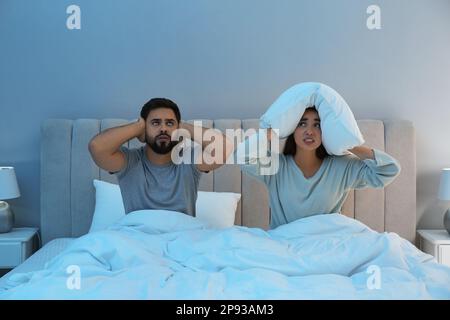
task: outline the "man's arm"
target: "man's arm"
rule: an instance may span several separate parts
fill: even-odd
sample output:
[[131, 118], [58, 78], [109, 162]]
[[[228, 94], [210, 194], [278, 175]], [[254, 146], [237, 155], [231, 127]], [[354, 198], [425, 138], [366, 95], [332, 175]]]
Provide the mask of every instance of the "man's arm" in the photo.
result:
[[[183, 121], [180, 124], [180, 129], [184, 129], [188, 131], [192, 140], [200, 144], [202, 148], [202, 160], [200, 164], [197, 164], [197, 168], [201, 171], [206, 172], [214, 170], [222, 166], [233, 151], [234, 147], [232, 142], [223, 134], [217, 130], [201, 127], [192, 125]], [[213, 163], [205, 163], [205, 156], [211, 159], [215, 159]], [[207, 129], [208, 131], [208, 138], [212, 139], [204, 141], [204, 134]], [[194, 133], [194, 129], [197, 134], [196, 136]], [[220, 152], [221, 153], [216, 155], [216, 152]], [[209, 150], [213, 150], [212, 154]]]
[[145, 120], [141, 118], [137, 121], [129, 124], [108, 129], [92, 138], [89, 144], [89, 150], [94, 161], [99, 167], [107, 171], [112, 172], [120, 171], [126, 165], [126, 158], [122, 151], [119, 149], [123, 143], [136, 137], [142, 142], [145, 140]]

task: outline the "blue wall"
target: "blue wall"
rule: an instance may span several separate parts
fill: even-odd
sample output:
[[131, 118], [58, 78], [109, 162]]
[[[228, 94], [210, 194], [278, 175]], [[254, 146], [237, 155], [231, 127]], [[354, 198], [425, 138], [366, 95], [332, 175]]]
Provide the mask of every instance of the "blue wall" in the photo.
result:
[[[424, 227], [439, 227], [440, 221], [432, 209], [435, 204], [439, 170], [450, 162], [450, 148], [439, 143], [438, 138], [450, 139], [450, 130], [447, 126], [450, 112], [450, 0], [343, 0], [339, 1], [199, 0], [184, 1], [164, 0], [71, 0], [0, 0], [0, 165], [15, 165], [22, 194], [21, 198], [10, 201], [16, 213], [16, 226], [39, 226], [39, 130], [41, 122], [48, 118], [134, 118], [148, 98], [159, 96], [169, 97], [179, 103], [184, 118], [239, 118], [258, 117], [283, 90], [300, 81], [318, 81], [326, 83], [340, 92], [349, 103], [357, 118], [406, 119], [415, 122], [418, 138], [418, 221]], [[381, 7], [382, 29], [371, 31], [366, 27], [367, 7], [375, 3]], [[81, 30], [67, 30], [66, 25], [66, 9], [72, 3], [81, 7]]]

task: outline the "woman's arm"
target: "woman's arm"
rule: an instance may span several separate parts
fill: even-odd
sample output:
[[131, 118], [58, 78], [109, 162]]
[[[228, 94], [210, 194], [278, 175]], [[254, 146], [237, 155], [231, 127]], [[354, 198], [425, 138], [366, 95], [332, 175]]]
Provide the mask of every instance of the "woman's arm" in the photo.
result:
[[[278, 141], [273, 141], [279, 138], [275, 130], [269, 129], [261, 129], [246, 137], [241, 143], [239, 143], [235, 151], [237, 164], [239, 164], [242, 171], [266, 183], [270, 180], [271, 176], [277, 173], [280, 165], [281, 165], [280, 156], [278, 152]], [[272, 152], [272, 146], [274, 146], [275, 152]]]
[[362, 160], [370, 159], [375, 160], [375, 157], [373, 149], [363, 146], [358, 146], [348, 150]]
[[397, 160], [388, 154], [377, 149], [372, 149], [365, 147], [357, 147], [349, 150], [357, 157], [350, 157], [345, 171], [346, 186], [356, 189], [360, 189], [368, 187], [381, 188], [387, 185], [395, 179], [401, 171], [401, 167]]

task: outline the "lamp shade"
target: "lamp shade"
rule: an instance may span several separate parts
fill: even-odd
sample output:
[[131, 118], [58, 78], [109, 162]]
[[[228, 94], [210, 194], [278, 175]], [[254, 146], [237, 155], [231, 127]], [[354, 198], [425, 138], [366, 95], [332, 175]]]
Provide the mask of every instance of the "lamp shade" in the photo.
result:
[[0, 200], [4, 200], [16, 198], [20, 197], [20, 193], [16, 177], [14, 167], [0, 167]]
[[440, 184], [439, 190], [439, 194], [438, 196], [440, 200], [450, 200], [450, 168], [446, 168], [442, 170]]

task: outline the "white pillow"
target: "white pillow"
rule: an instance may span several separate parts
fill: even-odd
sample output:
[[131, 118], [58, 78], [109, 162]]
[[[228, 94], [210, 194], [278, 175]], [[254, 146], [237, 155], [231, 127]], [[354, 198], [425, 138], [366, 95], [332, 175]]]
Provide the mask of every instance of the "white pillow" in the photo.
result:
[[102, 230], [109, 226], [124, 216], [125, 216], [125, 211], [122, 197], [120, 189], [118, 185], [94, 179], [93, 183], [95, 188], [96, 194], [95, 208], [91, 225], [89, 232], [93, 232]]
[[357, 123], [351, 110], [345, 101], [336, 91], [324, 84], [313, 82], [308, 82], [295, 85], [284, 92], [269, 108], [260, 119], [260, 128], [275, 128], [280, 130], [279, 134], [281, 138], [285, 138], [294, 132], [306, 108], [315, 106], [318, 111], [321, 120], [322, 140], [324, 146], [329, 154], [339, 155], [348, 154], [347, 150], [364, 143], [364, 139], [358, 127]]
[[212, 228], [224, 228], [231, 227], [234, 225], [236, 209], [241, 196], [239, 193], [223, 192], [210, 192], [198, 191], [198, 195], [196, 205], [196, 217], [208, 223]]
[[[205, 192], [199, 191], [196, 204], [196, 217], [207, 222], [211, 227], [220, 228], [231, 227], [234, 223], [237, 205], [240, 199], [241, 195], [236, 193], [216, 192]], [[93, 232], [105, 229], [117, 221], [125, 215], [125, 211], [119, 185], [94, 179], [94, 185], [96, 192], [96, 198], [95, 209], [91, 226], [89, 232]]]

